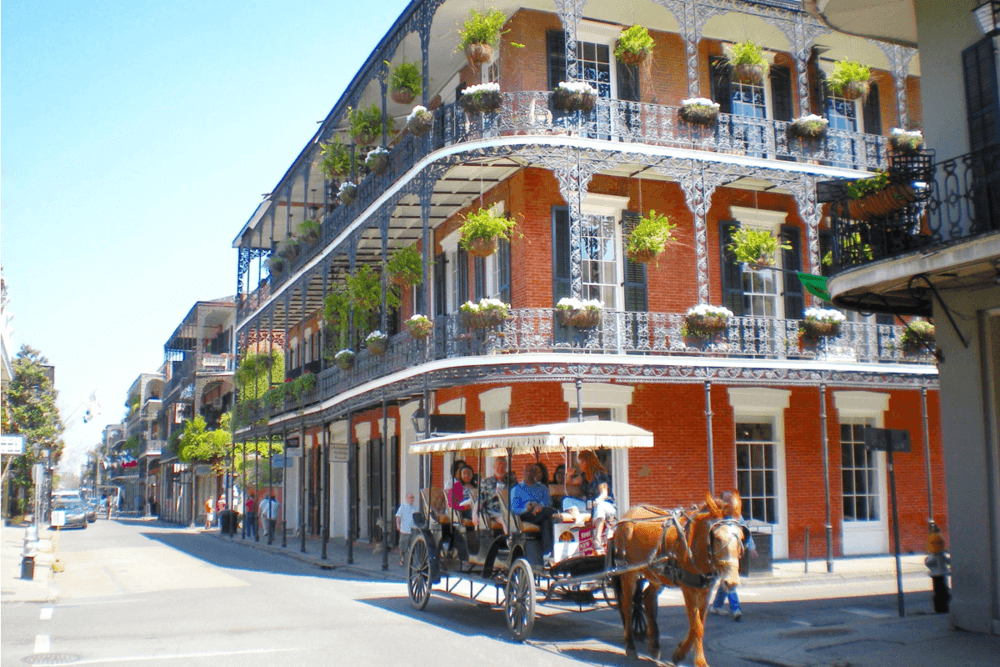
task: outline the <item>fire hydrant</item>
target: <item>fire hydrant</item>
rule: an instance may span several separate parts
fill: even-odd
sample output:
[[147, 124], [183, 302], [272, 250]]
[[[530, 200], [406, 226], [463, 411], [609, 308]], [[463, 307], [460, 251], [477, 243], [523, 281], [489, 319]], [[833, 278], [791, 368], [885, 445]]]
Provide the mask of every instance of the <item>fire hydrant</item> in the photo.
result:
[[948, 581], [950, 558], [945, 551], [945, 545], [943, 536], [940, 530], [936, 525], [932, 525], [928, 539], [928, 556], [924, 559], [933, 583], [933, 601], [935, 613], [947, 613], [949, 609], [950, 595]]

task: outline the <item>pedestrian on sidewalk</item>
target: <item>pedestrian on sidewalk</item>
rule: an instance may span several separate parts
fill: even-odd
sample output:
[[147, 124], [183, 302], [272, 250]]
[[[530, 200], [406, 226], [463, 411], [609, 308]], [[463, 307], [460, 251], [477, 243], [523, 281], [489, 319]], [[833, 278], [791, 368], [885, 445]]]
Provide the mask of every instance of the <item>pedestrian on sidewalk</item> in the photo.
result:
[[413, 515], [415, 511], [414, 502], [414, 494], [410, 492], [406, 494], [406, 501], [400, 505], [395, 514], [396, 527], [400, 534], [399, 542], [400, 560], [400, 566], [403, 566], [410, 546], [411, 534], [413, 527]]
[[257, 509], [254, 492], [249, 494], [245, 503], [245, 516], [244, 518], [247, 537], [253, 536], [255, 540], [259, 541], [257, 529]]
[[222, 516], [227, 506], [224, 494], [220, 494], [216, 503], [216, 519], [220, 528], [222, 524]]
[[[734, 621], [739, 622], [742, 618], [742, 613], [738, 596], [735, 588], [727, 590], [725, 586], [720, 582], [716, 595], [710, 609], [711, 613], [719, 615], [726, 615], [731, 612]], [[734, 517], [733, 506], [733, 495], [731, 491], [724, 491], [722, 495], [725, 511], [725, 517]], [[744, 550], [749, 552], [752, 558], [756, 558], [758, 554], [751, 534], [748, 530], [747, 538], [744, 542]], [[744, 518], [740, 515], [735, 517], [740, 525], [746, 526]], [[725, 610], [724, 605], [727, 599], [729, 603], [729, 613]]]
[[205, 509], [205, 529], [210, 530], [214, 524], [215, 518], [214, 506], [213, 499], [210, 497], [206, 499], [204, 507]]
[[268, 498], [261, 502], [260, 507], [261, 515], [266, 527], [267, 541], [269, 545], [273, 543], [276, 527], [276, 523], [278, 515], [279, 503], [272, 493]]

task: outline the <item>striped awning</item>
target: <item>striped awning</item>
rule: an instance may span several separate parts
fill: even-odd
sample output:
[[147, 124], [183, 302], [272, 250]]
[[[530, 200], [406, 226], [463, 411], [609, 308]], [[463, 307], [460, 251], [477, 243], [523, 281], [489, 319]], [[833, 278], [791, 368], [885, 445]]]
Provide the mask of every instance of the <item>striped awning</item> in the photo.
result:
[[505, 454], [508, 449], [516, 453], [525, 453], [568, 449], [575, 450], [587, 450], [653, 447], [653, 436], [651, 432], [626, 423], [611, 421], [573, 421], [503, 429], [454, 434], [421, 440], [409, 445], [410, 454], [421, 454], [478, 450], [495, 450], [496, 455]]

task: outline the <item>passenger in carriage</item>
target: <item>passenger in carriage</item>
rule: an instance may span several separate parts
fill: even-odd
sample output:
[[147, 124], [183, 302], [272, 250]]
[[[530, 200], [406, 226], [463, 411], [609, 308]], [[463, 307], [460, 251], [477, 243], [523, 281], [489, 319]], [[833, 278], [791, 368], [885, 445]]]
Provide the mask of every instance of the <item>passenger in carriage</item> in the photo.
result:
[[543, 555], [551, 556], [554, 542], [553, 535], [553, 516], [558, 515], [558, 511], [551, 506], [551, 500], [547, 486], [537, 481], [541, 472], [537, 464], [527, 464], [524, 469], [524, 481], [514, 487], [511, 493], [511, 511], [520, 517], [521, 521], [531, 523], [539, 526], [542, 540]]
[[505, 517], [506, 509], [500, 495], [496, 492], [507, 490], [513, 487], [517, 482], [513, 474], [508, 474], [506, 458], [500, 457], [494, 459], [494, 474], [480, 482], [479, 496], [482, 504], [482, 512], [489, 521], [500, 524], [504, 532], [509, 532]]
[[463, 461], [457, 461], [453, 467], [453, 484], [448, 494], [448, 501], [449, 507], [459, 513], [463, 520], [472, 520], [473, 516], [472, 505], [475, 493], [475, 474], [472, 468]]
[[556, 467], [552, 479], [549, 485], [549, 491], [552, 502], [552, 506], [557, 509], [562, 509], [562, 500], [566, 492], [565, 486], [566, 482], [565, 475], [565, 466], [561, 464]]
[[583, 486], [583, 476], [577, 463], [571, 469], [565, 485], [565, 495], [562, 500], [562, 509], [573, 514], [579, 522], [580, 511], [587, 511], [587, 501]]
[[607, 519], [616, 517], [617, 513], [612, 492], [610, 476], [594, 452], [588, 450], [580, 453], [579, 458], [583, 479], [584, 492], [587, 499], [587, 503], [591, 508], [591, 516], [593, 524], [593, 540], [595, 548], [599, 550], [604, 546], [604, 529]]

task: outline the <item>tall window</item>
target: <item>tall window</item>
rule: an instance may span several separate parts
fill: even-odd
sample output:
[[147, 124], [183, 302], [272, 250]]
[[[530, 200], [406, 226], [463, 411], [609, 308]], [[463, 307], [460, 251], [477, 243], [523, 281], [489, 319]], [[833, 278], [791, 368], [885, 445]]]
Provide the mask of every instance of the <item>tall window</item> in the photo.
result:
[[779, 521], [777, 514], [777, 497], [774, 425], [770, 418], [762, 418], [755, 422], [743, 417], [736, 425], [736, 466], [738, 490], [743, 504], [743, 517], [748, 520], [755, 520], [773, 524]]
[[609, 309], [617, 309], [617, 301], [616, 297], [618, 284], [616, 243], [617, 239], [615, 216], [595, 215], [585, 215], [581, 226], [582, 248], [582, 274], [583, 278], [582, 293], [583, 298], [601, 300]]
[[827, 98], [826, 113], [829, 123], [829, 128], [833, 130], [843, 130], [854, 132], [858, 132], [858, 116], [855, 101], [836, 96], [830, 93]]
[[742, 273], [743, 297], [743, 315], [751, 317], [778, 317], [778, 299], [779, 295], [778, 280], [778, 273], [770, 269], [759, 269], [747, 268]]
[[841, 423], [842, 472], [843, 494], [843, 511], [844, 521], [862, 522], [867, 521], [878, 521], [880, 517], [879, 485], [877, 452], [866, 450], [864, 446], [864, 429], [866, 425], [873, 425], [872, 419], [856, 418], [842, 418]]
[[603, 98], [610, 98], [612, 93], [611, 88], [611, 61], [610, 56], [611, 50], [610, 45], [588, 42], [577, 41], [577, 72], [583, 80], [589, 83], [598, 91], [598, 95]]

